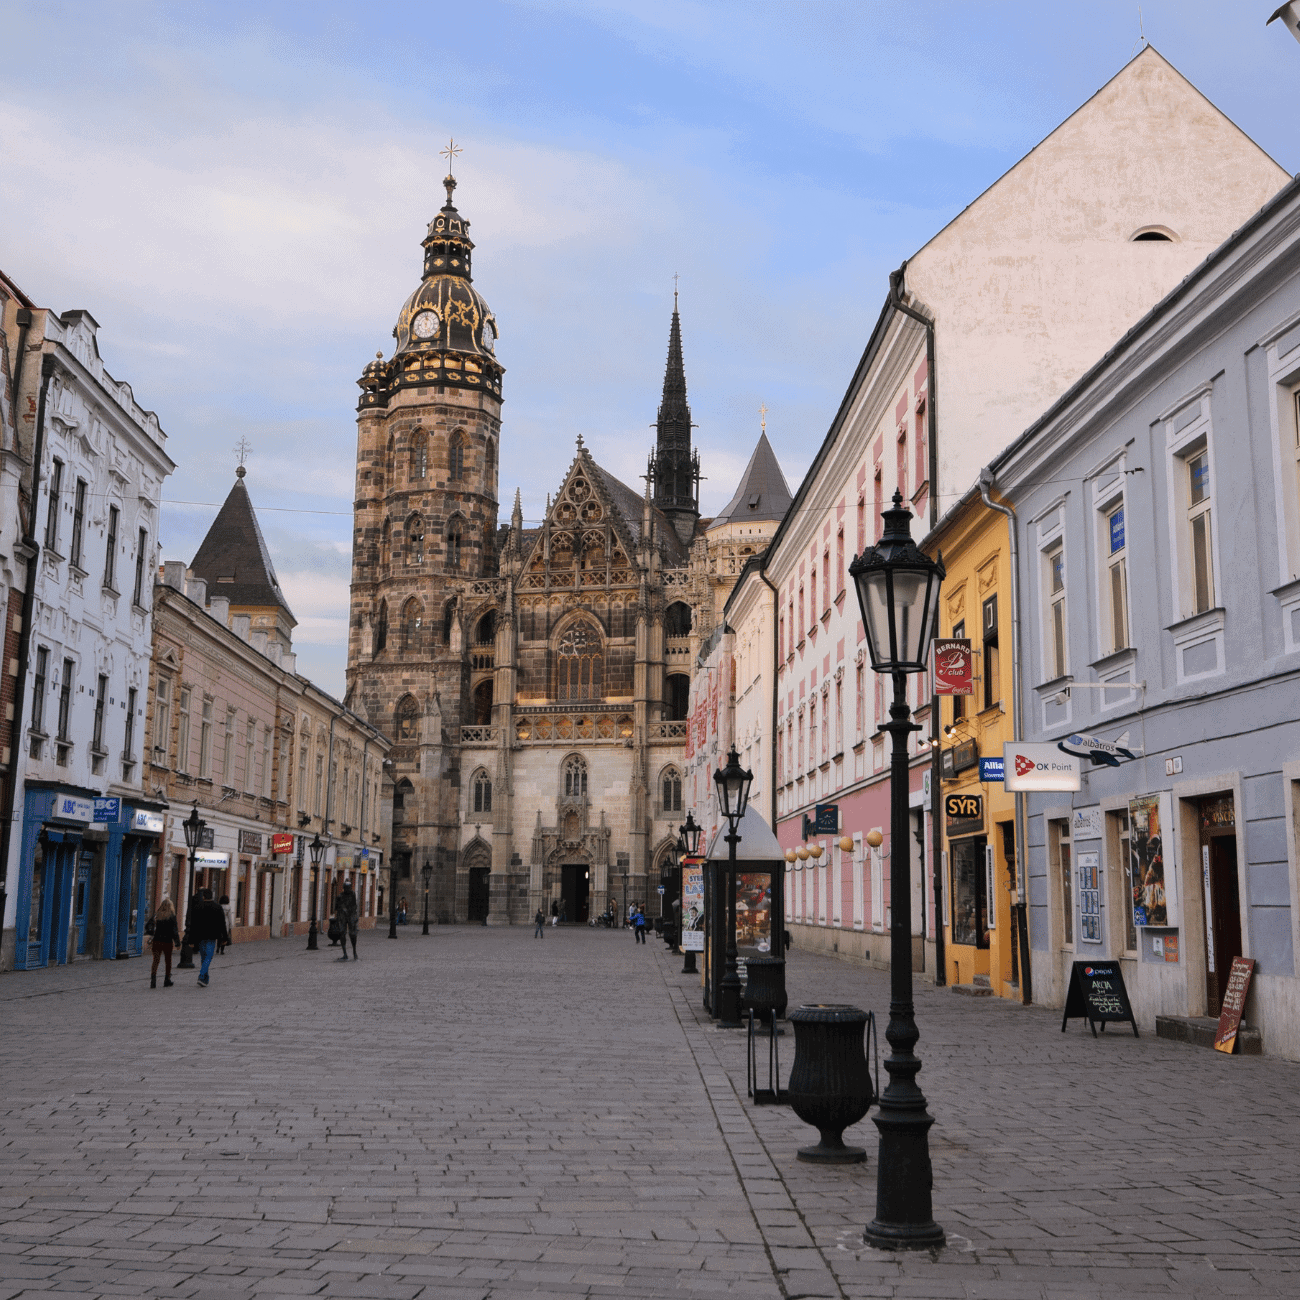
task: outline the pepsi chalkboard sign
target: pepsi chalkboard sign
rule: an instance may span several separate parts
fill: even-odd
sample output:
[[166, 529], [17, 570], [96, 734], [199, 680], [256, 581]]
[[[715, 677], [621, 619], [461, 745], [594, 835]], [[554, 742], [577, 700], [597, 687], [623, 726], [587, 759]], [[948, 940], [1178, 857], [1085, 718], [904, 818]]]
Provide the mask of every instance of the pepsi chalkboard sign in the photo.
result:
[[1104, 1033], [1106, 1022], [1129, 1022], [1136, 1038], [1139, 1034], [1119, 965], [1117, 961], [1075, 961], [1072, 968], [1062, 1024], [1063, 1033], [1070, 1018], [1086, 1018], [1095, 1038], [1099, 1023]]

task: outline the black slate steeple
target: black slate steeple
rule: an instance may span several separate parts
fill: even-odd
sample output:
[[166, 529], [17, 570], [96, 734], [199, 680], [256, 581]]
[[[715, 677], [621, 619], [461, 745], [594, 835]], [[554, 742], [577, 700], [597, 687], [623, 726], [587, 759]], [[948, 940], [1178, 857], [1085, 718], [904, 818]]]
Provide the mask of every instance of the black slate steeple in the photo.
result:
[[687, 400], [677, 296], [675, 291], [667, 361], [662, 394], [656, 425], [656, 448], [650, 464], [654, 505], [668, 516], [682, 541], [689, 544], [698, 516], [698, 456], [691, 447], [691, 414]]

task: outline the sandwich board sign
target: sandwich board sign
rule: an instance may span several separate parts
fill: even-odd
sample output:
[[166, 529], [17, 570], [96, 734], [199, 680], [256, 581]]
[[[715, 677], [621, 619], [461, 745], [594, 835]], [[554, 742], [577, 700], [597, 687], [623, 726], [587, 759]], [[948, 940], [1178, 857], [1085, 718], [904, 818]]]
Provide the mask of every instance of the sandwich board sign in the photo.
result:
[[1135, 1037], [1139, 1035], [1118, 961], [1077, 961], [1073, 963], [1061, 1029], [1064, 1033], [1070, 1018], [1086, 1018], [1095, 1039], [1098, 1023], [1104, 1031], [1107, 1022], [1129, 1022]]

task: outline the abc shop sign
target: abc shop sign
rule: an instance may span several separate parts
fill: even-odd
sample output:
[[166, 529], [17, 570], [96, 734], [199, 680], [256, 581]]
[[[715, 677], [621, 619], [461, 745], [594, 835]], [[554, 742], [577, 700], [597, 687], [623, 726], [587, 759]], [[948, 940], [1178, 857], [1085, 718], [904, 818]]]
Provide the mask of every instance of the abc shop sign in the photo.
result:
[[1078, 791], [1081, 787], [1081, 765], [1078, 756], [1064, 753], [1055, 743], [1005, 743], [1004, 748], [1004, 788], [1009, 791]]

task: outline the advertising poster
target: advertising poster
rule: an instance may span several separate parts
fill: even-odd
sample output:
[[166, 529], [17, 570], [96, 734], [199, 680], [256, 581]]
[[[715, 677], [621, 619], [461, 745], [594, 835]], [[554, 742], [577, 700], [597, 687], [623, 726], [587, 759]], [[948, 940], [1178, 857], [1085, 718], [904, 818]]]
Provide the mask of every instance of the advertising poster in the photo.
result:
[[687, 863], [682, 866], [682, 950], [700, 952], [704, 950], [704, 882], [703, 867], [698, 863]]
[[749, 956], [770, 954], [771, 948], [771, 928], [772, 908], [771, 889], [772, 875], [770, 871], [737, 874], [737, 898], [736, 909], [737, 945], [740, 950], [750, 949]]
[[1169, 924], [1166, 895], [1166, 883], [1159, 795], [1148, 795], [1131, 800], [1129, 805], [1131, 834], [1130, 844], [1133, 917], [1135, 925], [1163, 927]]
[[933, 645], [934, 690], [937, 695], [972, 695], [974, 691], [971, 643], [969, 639], [937, 638]]

